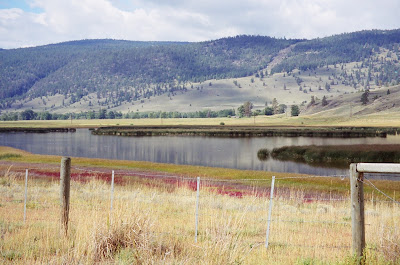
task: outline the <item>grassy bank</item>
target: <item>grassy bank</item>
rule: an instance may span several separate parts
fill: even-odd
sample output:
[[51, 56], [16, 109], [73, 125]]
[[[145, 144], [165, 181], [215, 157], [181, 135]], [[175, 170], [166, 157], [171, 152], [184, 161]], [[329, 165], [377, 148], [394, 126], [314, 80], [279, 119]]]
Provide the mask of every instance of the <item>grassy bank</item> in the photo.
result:
[[347, 168], [352, 163], [366, 162], [377, 163], [400, 163], [400, 145], [346, 145], [324, 146], [318, 146], [312, 145], [310, 146], [287, 146], [273, 149], [270, 154], [273, 158], [284, 161], [290, 161], [301, 162], [313, 165], [318, 165], [322, 164], [329, 165], [333, 165], [338, 167]]
[[[129, 125], [103, 126], [91, 129], [94, 135], [138, 136], [159, 136], [176, 135], [180, 136], [184, 135], [197, 136], [224, 137], [271, 137], [275, 136], [294, 137], [316, 137], [345, 138], [368, 137], [386, 137], [387, 134], [397, 134], [398, 127], [337, 127], [331, 126], [319, 127], [299, 126], [301, 127], [285, 126], [264, 126], [260, 125], [256, 126], [236, 125], [225, 125], [223, 122], [219, 125]], [[12, 132], [31, 133], [69, 132], [75, 132], [76, 128], [70, 127], [71, 125], [63, 125], [67, 127], [54, 127], [49, 123], [28, 123], [24, 125], [15, 123], [13, 127], [0, 127], [0, 133], [8, 133]], [[82, 124], [75, 127], [86, 127]]]
[[[312, 193], [333, 193], [341, 195], [348, 194], [350, 189], [348, 178], [308, 176], [309, 175], [281, 172], [271, 172], [248, 170], [242, 170], [223, 168], [183, 165], [156, 163], [141, 161], [114, 160], [87, 158], [72, 158], [72, 165], [82, 168], [87, 168], [89, 172], [92, 168], [111, 170], [148, 172], [150, 174], [170, 174], [176, 176], [182, 176], [194, 179], [199, 176], [205, 179], [209, 179], [225, 181], [233, 181], [246, 186], [250, 183], [252, 186], [263, 187], [269, 187], [269, 183], [264, 180], [271, 180], [272, 176], [282, 179], [279, 182], [280, 187], [287, 189], [302, 189]], [[12, 165], [14, 169], [18, 169], [22, 172], [26, 168], [35, 168], [40, 167], [45, 171], [53, 174], [59, 174], [58, 168], [61, 160], [61, 156], [41, 155], [34, 154], [21, 150], [2, 146], [0, 149], [0, 163], [4, 162], [3, 168], [5, 171], [7, 166]], [[390, 194], [395, 194], [396, 198], [400, 198], [400, 181], [377, 180], [373, 182], [378, 188]], [[372, 196], [373, 189], [366, 185], [365, 190], [366, 196]], [[380, 195], [375, 193], [375, 197]]]
[[357, 128], [349, 127], [291, 127], [251, 126], [228, 126], [224, 125], [216, 126], [196, 125], [186, 126], [182, 125], [178, 126], [165, 126], [124, 126], [102, 127], [93, 130], [91, 134], [98, 135], [135, 136], [157, 136], [176, 135], [180, 136], [184, 135], [197, 136], [222, 137], [271, 137], [275, 136], [294, 137], [315, 137], [344, 138], [367, 137], [386, 137], [387, 134], [395, 134], [398, 128], [364, 127]]
[[0, 127], [0, 133], [20, 132], [21, 133], [41, 133], [60, 132], [74, 132], [77, 130], [74, 128], [61, 128], [57, 127], [41, 128], [36, 127], [32, 128], [24, 127]]
[[0, 121], [0, 127], [38, 127], [42, 128], [53, 127], [92, 128], [103, 126], [120, 126], [138, 125], [142, 126], [165, 125], [171, 126], [180, 125], [210, 125], [217, 126], [222, 123], [228, 126], [288, 126], [305, 127], [309, 126], [314, 127], [325, 126], [329, 127], [331, 126], [338, 127], [342, 126], [351, 127], [362, 127], [366, 126], [379, 127], [400, 127], [400, 114], [394, 113], [381, 113], [377, 114], [354, 116], [350, 117], [346, 116], [341, 116], [307, 115], [295, 117], [288, 117], [284, 114], [271, 116], [261, 116], [246, 118], [187, 118], [155, 119], [111, 119], [77, 120], [55, 120], [47, 121], [43, 120], [23, 121]]

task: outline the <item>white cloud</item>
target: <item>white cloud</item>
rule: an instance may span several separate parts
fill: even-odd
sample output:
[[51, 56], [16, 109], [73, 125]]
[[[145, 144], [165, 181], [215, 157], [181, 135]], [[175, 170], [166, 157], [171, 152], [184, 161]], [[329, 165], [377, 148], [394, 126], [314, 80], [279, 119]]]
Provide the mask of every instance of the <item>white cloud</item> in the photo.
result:
[[372, 28], [383, 29], [400, 28], [400, 21], [397, 16], [400, 11], [400, 0], [382, 0], [378, 2], [374, 0], [252, 0], [245, 1], [233, 0], [172, 0], [168, 1], [156, 0], [29, 0], [30, 6], [42, 12], [32, 13], [17, 8], [11, 9], [0, 9], [0, 47], [7, 48], [45, 44], [78, 39], [99, 38], [109, 38], [133, 40], [162, 40], [195, 41], [212, 39], [240, 34], [254, 34], [292, 38], [308, 38], [321, 37], [340, 33]]

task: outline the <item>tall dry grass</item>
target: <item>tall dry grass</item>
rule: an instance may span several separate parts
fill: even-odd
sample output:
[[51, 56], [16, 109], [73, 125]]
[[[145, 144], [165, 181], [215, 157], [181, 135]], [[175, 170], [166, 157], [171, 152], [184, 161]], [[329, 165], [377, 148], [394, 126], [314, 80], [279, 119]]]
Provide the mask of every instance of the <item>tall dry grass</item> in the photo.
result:
[[[27, 222], [23, 224], [23, 176], [12, 173], [12, 169], [0, 177], [0, 263], [9, 264], [277, 264], [352, 264], [356, 261], [351, 256], [350, 204], [349, 200], [323, 201], [304, 200], [305, 190], [292, 189], [286, 196], [277, 197], [274, 201], [269, 248], [264, 247], [269, 199], [265, 197], [250, 195], [239, 198], [215, 194], [202, 185], [200, 200], [198, 244], [194, 242], [196, 192], [181, 186], [172, 189], [168, 187], [148, 185], [144, 182], [133, 182], [128, 185], [115, 187], [113, 211], [110, 215], [110, 184], [103, 181], [96, 180], [83, 184], [72, 180], [69, 233], [67, 238], [60, 233], [59, 206], [59, 185], [58, 181], [49, 182], [30, 179], [28, 193]], [[370, 264], [399, 264], [400, 232], [398, 228], [400, 217], [398, 205], [384, 201], [374, 203], [367, 201], [366, 208], [367, 259]]]

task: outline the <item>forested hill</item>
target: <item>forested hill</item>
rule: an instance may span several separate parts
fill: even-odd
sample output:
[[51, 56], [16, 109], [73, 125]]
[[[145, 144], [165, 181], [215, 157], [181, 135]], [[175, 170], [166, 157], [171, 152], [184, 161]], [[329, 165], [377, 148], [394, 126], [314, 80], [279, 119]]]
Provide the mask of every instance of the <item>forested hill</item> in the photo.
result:
[[292, 71], [293, 69], [306, 70], [311, 70], [328, 65], [361, 61], [368, 59], [382, 48], [390, 50], [398, 50], [400, 43], [400, 29], [383, 31], [381, 30], [371, 30], [337, 35], [329, 37], [310, 40], [299, 43], [294, 47], [288, 57], [278, 65], [273, 68], [272, 72]]
[[[276, 96], [281, 103], [285, 97], [290, 104], [304, 102], [304, 93], [331, 92], [330, 85], [343, 87], [342, 91], [353, 89], [369, 89], [370, 82], [375, 81], [377, 87], [383, 84], [396, 84], [400, 82], [399, 68], [400, 46], [400, 30], [380, 30], [362, 31], [309, 40], [281, 39], [259, 36], [238, 36], [196, 43], [184, 42], [141, 42], [114, 40], [81, 40], [36, 47], [6, 50], [0, 48], [0, 110], [39, 109], [49, 111], [78, 111], [108, 107], [117, 110], [124, 110], [118, 106], [125, 104], [132, 106], [138, 101], [142, 104], [162, 95], [167, 95], [171, 101], [178, 92], [184, 93], [191, 89], [199, 90], [200, 82], [213, 79], [233, 79], [228, 82], [237, 92], [228, 93], [231, 87], [221, 84], [212, 88], [216, 90], [223, 88], [226, 96], [225, 100], [230, 100], [240, 93], [243, 97], [239, 100], [248, 100], [242, 87], [236, 79], [243, 77], [252, 77], [247, 87], [253, 88], [254, 100], [270, 101]], [[338, 65], [341, 65], [341, 71], [323, 73], [315, 70]], [[312, 71], [302, 78], [301, 73], [291, 73], [296, 69], [302, 71]], [[317, 81], [305, 80], [312, 75], [319, 77]], [[274, 95], [269, 95], [282, 87], [284, 91]], [[267, 72], [267, 66], [275, 58], [273, 65]], [[344, 64], [351, 62], [362, 63], [352, 66]], [[193, 92], [190, 101], [199, 95]], [[213, 95], [220, 96], [218, 92], [208, 91]], [[300, 96], [295, 93], [295, 89], [302, 92]], [[293, 77], [293, 82], [284, 78]], [[262, 96], [256, 91], [264, 91]], [[221, 95], [219, 103], [224, 103]], [[184, 102], [186, 106], [194, 102]], [[230, 102], [233, 107], [238, 102]], [[32, 103], [36, 99], [40, 102]]]
[[134, 100], [160, 94], [178, 89], [179, 85], [188, 81], [197, 82], [215, 78], [224, 78], [248, 76], [267, 66], [273, 56], [282, 49], [298, 41], [256, 36], [238, 36], [234, 37], [198, 43], [157, 42], [141, 42], [106, 40], [82, 40], [38, 47], [0, 51], [0, 92], [1, 104], [12, 103], [8, 98], [23, 97], [28, 97], [32, 98], [57, 94], [74, 97], [72, 101], [78, 101], [84, 96], [92, 92], [103, 94], [114, 92], [125, 100]]

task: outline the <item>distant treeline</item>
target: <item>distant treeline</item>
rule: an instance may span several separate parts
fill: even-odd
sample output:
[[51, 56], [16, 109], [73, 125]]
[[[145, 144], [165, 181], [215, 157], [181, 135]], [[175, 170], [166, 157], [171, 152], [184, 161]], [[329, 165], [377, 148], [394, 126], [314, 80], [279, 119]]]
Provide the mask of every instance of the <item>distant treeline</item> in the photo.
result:
[[235, 116], [235, 110], [231, 109], [219, 110], [220, 111], [207, 110], [192, 112], [164, 112], [160, 111], [156, 112], [129, 112], [125, 114], [117, 111], [108, 111], [105, 109], [101, 109], [98, 111], [92, 111], [76, 113], [71, 113], [61, 114], [46, 112], [36, 112], [32, 110], [27, 110], [20, 112], [16, 112], [4, 113], [0, 115], [0, 120], [5, 121], [30, 120], [57, 120], [78, 119], [136, 119], [159, 118], [205, 118], [228, 117]]

